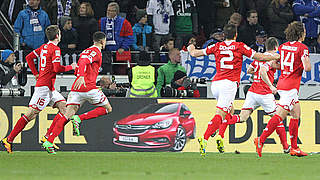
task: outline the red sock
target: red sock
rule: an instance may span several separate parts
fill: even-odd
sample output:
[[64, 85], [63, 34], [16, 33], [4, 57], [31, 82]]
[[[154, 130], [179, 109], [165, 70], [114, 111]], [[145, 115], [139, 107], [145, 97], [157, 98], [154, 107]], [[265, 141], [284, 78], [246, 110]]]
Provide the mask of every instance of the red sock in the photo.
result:
[[226, 118], [225, 120], [223, 120], [219, 127], [219, 135], [223, 138], [224, 138], [224, 134], [228, 126]]
[[288, 146], [287, 141], [285, 128], [282, 121], [281, 121], [276, 128], [276, 131], [280, 139], [281, 143], [283, 147], [283, 149], [288, 149]]
[[227, 119], [227, 121], [228, 125], [235, 124], [240, 122], [240, 117], [237, 113], [237, 115], [233, 115], [231, 119]]
[[219, 115], [215, 115], [213, 119], [209, 122], [208, 127], [204, 135], [204, 139], [208, 140], [211, 135], [218, 129], [222, 121], [222, 117]]
[[83, 114], [79, 115], [79, 118], [82, 120], [86, 120], [91, 119], [107, 114], [107, 110], [103, 107], [98, 107], [90, 111]]
[[63, 116], [60, 112], [54, 117], [53, 121], [50, 126], [49, 129], [48, 129], [46, 134], [45, 137], [48, 138], [54, 127], [58, 119]]
[[15, 137], [23, 130], [30, 120], [24, 115], [22, 116], [21, 117], [15, 125], [13, 130], [11, 132], [7, 138], [7, 141], [11, 143], [12, 143]]
[[291, 143], [292, 148], [296, 149], [297, 147], [298, 149], [297, 143], [298, 133], [299, 123], [299, 119], [293, 119], [293, 117], [290, 121], [289, 127], [289, 131]]
[[52, 131], [49, 135], [48, 140], [49, 142], [53, 143], [54, 139], [60, 134], [64, 127], [67, 123], [68, 122], [67, 118], [63, 115], [64, 116], [59, 117], [57, 121], [55, 126], [54, 126]]
[[273, 116], [268, 123], [266, 127], [263, 131], [263, 132], [260, 137], [261, 143], [264, 143], [268, 136], [270, 136], [274, 131], [278, 125], [282, 120], [282, 118], [278, 115], [277, 114]]

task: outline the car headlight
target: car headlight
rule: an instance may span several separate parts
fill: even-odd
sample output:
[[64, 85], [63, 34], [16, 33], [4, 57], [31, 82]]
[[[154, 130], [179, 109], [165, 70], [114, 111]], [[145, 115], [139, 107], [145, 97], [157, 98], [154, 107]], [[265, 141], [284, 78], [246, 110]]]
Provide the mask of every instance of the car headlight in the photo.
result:
[[164, 129], [168, 128], [172, 125], [173, 119], [171, 118], [172, 119], [167, 119], [159, 122], [152, 125], [151, 128], [156, 129]]

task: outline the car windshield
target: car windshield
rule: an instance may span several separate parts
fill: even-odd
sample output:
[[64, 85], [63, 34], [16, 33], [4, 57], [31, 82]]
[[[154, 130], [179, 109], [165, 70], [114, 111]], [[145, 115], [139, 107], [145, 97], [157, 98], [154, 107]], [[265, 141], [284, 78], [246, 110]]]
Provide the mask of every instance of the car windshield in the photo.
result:
[[149, 105], [137, 112], [138, 114], [147, 113], [175, 113], [179, 110], [178, 109], [179, 104], [175, 103], [166, 103], [164, 104], [155, 104]]

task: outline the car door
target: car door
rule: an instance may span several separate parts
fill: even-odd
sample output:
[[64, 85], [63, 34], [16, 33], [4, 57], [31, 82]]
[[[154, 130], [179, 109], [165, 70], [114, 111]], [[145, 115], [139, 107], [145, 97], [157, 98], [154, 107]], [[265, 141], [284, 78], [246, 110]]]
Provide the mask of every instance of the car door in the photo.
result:
[[186, 114], [187, 112], [191, 112], [186, 105], [182, 104], [181, 106], [179, 115], [180, 121], [182, 125], [186, 131], [186, 133], [189, 137], [191, 131], [193, 130], [194, 126], [194, 121], [192, 115], [193, 114]]

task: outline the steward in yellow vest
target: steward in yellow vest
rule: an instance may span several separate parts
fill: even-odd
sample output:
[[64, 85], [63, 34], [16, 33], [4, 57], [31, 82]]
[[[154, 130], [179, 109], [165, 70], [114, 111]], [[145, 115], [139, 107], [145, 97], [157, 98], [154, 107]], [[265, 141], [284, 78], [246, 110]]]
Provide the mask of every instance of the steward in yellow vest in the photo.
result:
[[129, 75], [128, 73], [130, 84], [131, 82], [131, 87], [129, 93], [129, 97], [157, 97], [157, 91], [155, 87], [156, 73], [155, 69], [153, 66], [149, 65], [150, 63], [149, 58], [147, 52], [143, 51], [140, 52], [139, 60], [137, 61], [138, 65], [129, 70]]

